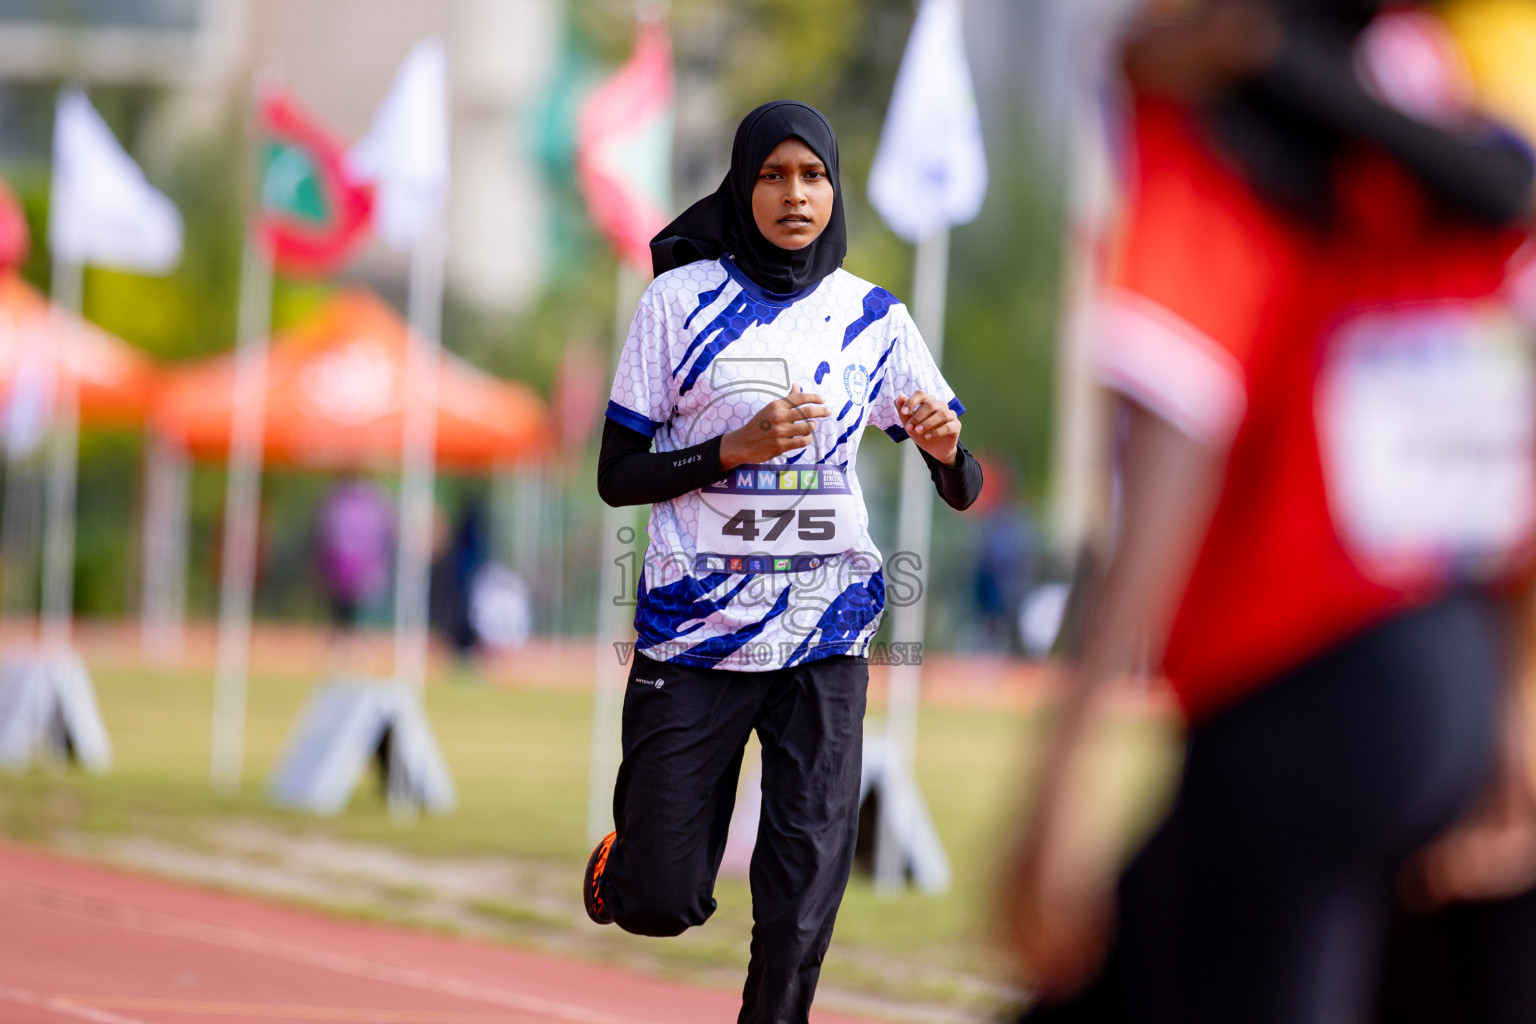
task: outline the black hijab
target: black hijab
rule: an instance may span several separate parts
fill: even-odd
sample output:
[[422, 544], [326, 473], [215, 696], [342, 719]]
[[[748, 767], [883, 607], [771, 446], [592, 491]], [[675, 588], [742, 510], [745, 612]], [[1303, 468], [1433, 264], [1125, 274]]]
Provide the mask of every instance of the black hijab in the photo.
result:
[[[836, 137], [826, 117], [808, 105], [793, 101], [775, 101], [756, 108], [743, 119], [735, 134], [730, 168], [719, 189], [692, 205], [653, 238], [650, 244], [655, 275], [698, 260], [715, 259], [728, 252], [747, 277], [771, 293], [789, 294], [818, 283], [841, 266], [847, 247]], [[773, 149], [789, 137], [799, 138], [825, 163], [834, 192], [833, 208], [825, 229], [810, 245], [798, 250], [786, 250], [771, 243], [758, 231], [750, 205], [759, 169]]]

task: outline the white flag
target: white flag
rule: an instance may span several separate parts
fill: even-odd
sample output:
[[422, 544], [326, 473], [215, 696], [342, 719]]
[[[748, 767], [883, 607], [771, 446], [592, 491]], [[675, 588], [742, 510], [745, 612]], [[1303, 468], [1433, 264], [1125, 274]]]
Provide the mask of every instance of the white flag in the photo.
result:
[[987, 186], [987, 169], [974, 90], [966, 59], [961, 28], [960, 0], [923, 0], [900, 67], [869, 180], [869, 200], [891, 228], [904, 239], [913, 243], [942, 228], [970, 221], [979, 213]]
[[409, 52], [389, 91], [376, 112], [369, 134], [347, 154], [348, 169], [360, 180], [376, 182], [374, 225], [379, 236], [394, 249], [409, 249], [422, 239], [440, 214], [449, 188], [449, 119], [446, 51], [440, 39], [430, 38], [419, 43]]
[[80, 89], [66, 89], [58, 100], [53, 148], [53, 175], [48, 234], [54, 259], [161, 275], [173, 269], [181, 258], [183, 219], [169, 199], [150, 185]]

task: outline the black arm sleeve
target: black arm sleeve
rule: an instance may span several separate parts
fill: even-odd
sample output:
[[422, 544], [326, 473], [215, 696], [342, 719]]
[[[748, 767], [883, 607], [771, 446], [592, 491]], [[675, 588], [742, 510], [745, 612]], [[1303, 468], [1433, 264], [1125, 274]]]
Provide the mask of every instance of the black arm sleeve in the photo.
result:
[[938, 493], [949, 506], [957, 510], [964, 510], [970, 507], [980, 495], [983, 484], [983, 474], [979, 463], [962, 444], [958, 442], [958, 458], [955, 467], [947, 467], [927, 452], [919, 448]]
[[[664, 453], [651, 452], [651, 439], [610, 419], [605, 419], [598, 468], [598, 492], [604, 502], [615, 507], [668, 501], [719, 480], [724, 474], [720, 467], [720, 436], [688, 448]], [[939, 495], [952, 507], [964, 511], [978, 498], [983, 484], [981, 466], [962, 444], [958, 445], [959, 458], [955, 467], [947, 467], [919, 448]]]
[[724, 475], [720, 462], [720, 436], [688, 448], [664, 453], [651, 452], [651, 438], [605, 417], [598, 467], [598, 492], [603, 501], [614, 507], [649, 504], [668, 501], [719, 480]]
[[1464, 133], [1439, 128], [1406, 115], [1372, 97], [1356, 78], [1350, 48], [1317, 32], [1297, 26], [1290, 31], [1273, 65], [1249, 83], [1251, 90], [1267, 104], [1345, 137], [1374, 141], [1406, 168], [1432, 195], [1468, 216], [1495, 225], [1507, 225], [1521, 218], [1529, 207], [1536, 170], [1530, 150], [1516, 137], [1493, 129]]

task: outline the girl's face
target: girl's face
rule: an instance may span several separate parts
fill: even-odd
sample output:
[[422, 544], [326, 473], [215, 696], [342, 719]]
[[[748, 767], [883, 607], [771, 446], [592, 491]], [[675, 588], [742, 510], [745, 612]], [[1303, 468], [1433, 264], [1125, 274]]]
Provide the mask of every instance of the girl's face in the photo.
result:
[[811, 244], [825, 229], [833, 208], [834, 190], [825, 165], [810, 147], [795, 136], [781, 141], [765, 160], [757, 175], [752, 195], [752, 211], [756, 226], [765, 239], [784, 250], [799, 250]]

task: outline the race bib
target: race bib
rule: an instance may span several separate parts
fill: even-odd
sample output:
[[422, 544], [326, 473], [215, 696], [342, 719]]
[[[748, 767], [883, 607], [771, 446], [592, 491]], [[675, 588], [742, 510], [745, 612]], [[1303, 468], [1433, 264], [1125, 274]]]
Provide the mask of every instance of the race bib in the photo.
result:
[[859, 503], [842, 468], [817, 464], [803, 468], [782, 465], [748, 464], [734, 468], [725, 479], [701, 489], [695, 570], [707, 573], [807, 572], [820, 568], [827, 560], [855, 545], [859, 530]]
[[1318, 386], [1315, 409], [1330, 507], [1340, 538], [1365, 574], [1384, 582], [1438, 576], [1485, 577], [1498, 571], [1504, 557], [1529, 541], [1536, 512], [1536, 391], [1527, 339], [1519, 323], [1501, 307], [1448, 304], [1371, 312], [1345, 323], [1333, 341]]

